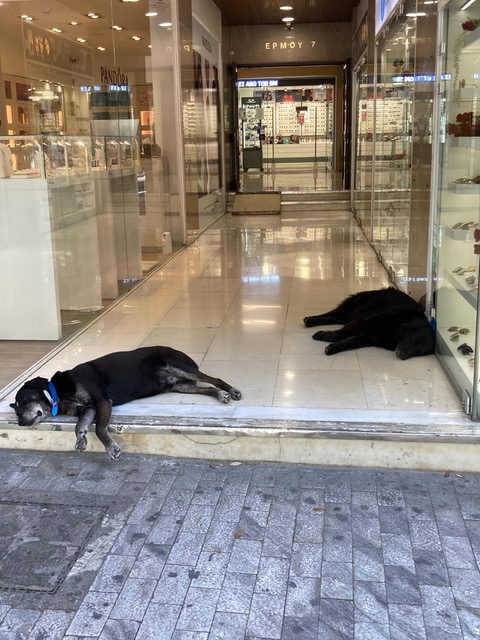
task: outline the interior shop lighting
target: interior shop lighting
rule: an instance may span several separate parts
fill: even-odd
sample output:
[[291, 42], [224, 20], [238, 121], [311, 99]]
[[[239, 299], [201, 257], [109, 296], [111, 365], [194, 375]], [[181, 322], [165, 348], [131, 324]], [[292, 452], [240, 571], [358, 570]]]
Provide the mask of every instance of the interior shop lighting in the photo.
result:
[[98, 45], [97, 50], [102, 51], [106, 51], [106, 48], [101, 46], [99, 46]]
[[406, 17], [413, 17], [411, 18], [423, 17], [427, 15], [427, 13], [423, 12], [412, 12], [410, 13], [405, 13]]
[[64, 31], [55, 27], [51, 29], [52, 32], [57, 33], [61, 33]]
[[171, 27], [172, 25], [172, 23], [170, 22], [163, 22], [158, 25], [158, 26], [163, 27]]
[[148, 12], [144, 15], [147, 17], [154, 17], [158, 15], [158, 12], [152, 11], [150, 12]]
[[285, 11], [289, 11], [293, 10], [293, 7], [289, 5], [282, 5], [281, 7], [280, 5], [280, 10]]
[[117, 25], [113, 25], [112, 28], [113, 30], [120, 31], [124, 30], [125, 29], [121, 26]]
[[80, 23], [76, 22], [77, 21], [72, 21], [68, 23], [71, 26], [79, 26]]
[[290, 23], [294, 21], [294, 18], [290, 16], [289, 16], [282, 18], [282, 21], [286, 23]]
[[85, 43], [87, 40], [84, 38], [78, 37], [80, 38], [76, 38], [76, 41], [81, 43]]
[[86, 18], [87, 17], [91, 19], [99, 19], [100, 17], [101, 16], [95, 13], [91, 12], [87, 14], [86, 13]]
[[24, 14], [18, 17], [27, 21], [33, 21], [34, 19], [34, 18], [28, 15]]
[[136, 41], [138, 41], [142, 39], [141, 37], [134, 35], [136, 36], [131, 36], [131, 40], [132, 39]]
[[465, 10], [472, 5], [475, 1], [476, 0], [468, 0], [461, 8], [460, 10], [462, 11]]

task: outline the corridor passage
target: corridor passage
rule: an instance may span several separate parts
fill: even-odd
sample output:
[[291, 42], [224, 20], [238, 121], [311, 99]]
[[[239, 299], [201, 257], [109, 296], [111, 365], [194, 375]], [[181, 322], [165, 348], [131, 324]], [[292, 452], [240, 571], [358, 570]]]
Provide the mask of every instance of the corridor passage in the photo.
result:
[[[333, 210], [327, 211], [288, 211], [280, 215], [224, 215], [193, 244], [176, 255], [89, 327], [42, 364], [35, 374], [46, 376], [115, 350], [125, 350], [147, 345], [167, 345], [186, 352], [209, 374], [222, 378], [243, 391], [242, 401], [223, 406], [210, 397], [169, 393], [137, 403], [138, 414], [156, 415], [293, 419], [313, 419], [323, 410], [339, 419], [355, 410], [355, 419], [382, 419], [407, 412], [428, 424], [433, 422], [431, 412], [448, 412], [459, 419], [464, 415], [459, 398], [433, 355], [400, 362], [392, 352], [374, 348], [366, 348], [330, 356], [324, 354], [325, 344], [310, 339], [316, 329], [305, 329], [302, 321], [305, 316], [324, 312], [335, 306], [348, 294], [389, 285], [386, 273], [349, 212]], [[13, 389], [0, 407], [4, 411], [13, 394]], [[114, 408], [117, 415], [126, 411], [125, 406]], [[128, 405], [128, 416], [135, 412], [134, 405]]]

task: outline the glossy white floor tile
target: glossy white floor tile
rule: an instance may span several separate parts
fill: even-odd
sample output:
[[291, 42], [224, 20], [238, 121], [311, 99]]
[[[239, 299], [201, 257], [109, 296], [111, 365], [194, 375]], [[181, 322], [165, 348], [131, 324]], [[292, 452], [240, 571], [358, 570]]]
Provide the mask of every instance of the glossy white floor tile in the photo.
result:
[[387, 420], [393, 416], [423, 416], [426, 422], [437, 412], [449, 412], [450, 416], [464, 416], [460, 401], [434, 356], [399, 361], [392, 352], [371, 348], [328, 356], [324, 354], [325, 343], [311, 340], [315, 328], [305, 329], [303, 316], [325, 312], [334, 307], [348, 294], [389, 285], [386, 274], [348, 211], [310, 212], [279, 216], [250, 216], [226, 215], [209, 229], [193, 244], [171, 259], [41, 367], [37, 374], [49, 377], [58, 369], [67, 369], [78, 363], [113, 351], [158, 344], [167, 345], [184, 351], [194, 358], [205, 372], [224, 379], [244, 392], [241, 401], [223, 407], [213, 398], [172, 393], [115, 408], [115, 414], [233, 417], [294, 420], [353, 419]]

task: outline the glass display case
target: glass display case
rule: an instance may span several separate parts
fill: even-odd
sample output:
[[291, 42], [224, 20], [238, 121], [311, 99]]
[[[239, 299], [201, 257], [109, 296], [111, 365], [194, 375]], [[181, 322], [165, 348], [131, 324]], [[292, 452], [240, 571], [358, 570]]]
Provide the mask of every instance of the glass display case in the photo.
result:
[[97, 136], [92, 141], [92, 159], [91, 164], [94, 169], [117, 169], [136, 166], [139, 162], [140, 153], [139, 152], [139, 142], [137, 137]]
[[385, 265], [389, 269], [391, 279], [398, 284], [407, 276], [410, 209], [411, 175], [412, 107], [414, 83], [409, 81], [414, 72], [416, 19], [407, 17], [408, 13], [398, 13], [388, 29], [378, 38], [377, 53], [377, 83], [376, 87], [375, 122], [374, 202], [373, 207], [372, 240]]
[[480, 91], [478, 84], [478, 53], [480, 49], [480, 7], [474, 4], [466, 10], [462, 9], [464, 2], [454, 0], [442, 7], [440, 27], [440, 53], [437, 63], [437, 81], [439, 88], [436, 107], [436, 120], [439, 126], [435, 136], [437, 153], [434, 190], [437, 194], [433, 204], [433, 278], [436, 288], [433, 293], [434, 304], [432, 313], [435, 317], [437, 332], [437, 351], [462, 397], [465, 410], [474, 419], [479, 420], [478, 393], [479, 370], [478, 365], [478, 341], [479, 303], [478, 288], [480, 241]]
[[19, 179], [40, 178], [45, 177], [45, 169], [44, 160], [42, 152], [41, 138], [33, 136], [7, 136], [5, 137], [0, 137], [0, 178]]

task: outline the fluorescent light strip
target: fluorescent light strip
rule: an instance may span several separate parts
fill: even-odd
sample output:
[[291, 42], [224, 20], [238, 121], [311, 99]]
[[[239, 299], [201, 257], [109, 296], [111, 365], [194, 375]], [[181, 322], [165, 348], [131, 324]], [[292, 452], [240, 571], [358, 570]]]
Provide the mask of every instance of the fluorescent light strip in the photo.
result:
[[468, 0], [465, 5], [462, 6], [460, 10], [462, 11], [465, 10], [472, 5], [475, 1], [476, 0]]

